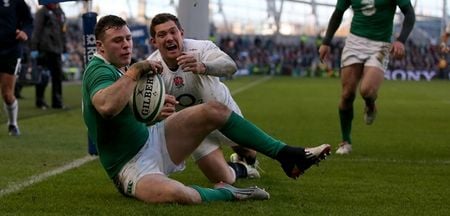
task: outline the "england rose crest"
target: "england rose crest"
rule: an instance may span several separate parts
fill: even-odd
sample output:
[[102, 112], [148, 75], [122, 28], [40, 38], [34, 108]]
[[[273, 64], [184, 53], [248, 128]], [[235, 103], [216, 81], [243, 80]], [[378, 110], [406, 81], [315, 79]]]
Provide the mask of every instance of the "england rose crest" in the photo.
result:
[[173, 81], [176, 87], [179, 88], [184, 86], [184, 81], [182, 77], [178, 76], [177, 76], [175, 77], [174, 77]]

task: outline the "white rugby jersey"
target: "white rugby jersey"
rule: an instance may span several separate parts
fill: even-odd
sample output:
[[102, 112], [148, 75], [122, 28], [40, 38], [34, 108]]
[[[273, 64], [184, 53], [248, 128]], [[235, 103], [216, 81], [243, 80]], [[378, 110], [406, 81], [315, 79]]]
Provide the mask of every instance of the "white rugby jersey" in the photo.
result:
[[[239, 113], [240, 111], [233, 99], [229, 90], [220, 80], [218, 76], [195, 74], [191, 72], [184, 72], [180, 67], [175, 71], [171, 71], [162, 58], [159, 51], [157, 50], [148, 57], [149, 60], [161, 61], [163, 68], [162, 77], [165, 83], [166, 93], [175, 96], [179, 103], [176, 107], [177, 111], [193, 105], [200, 104], [209, 101], [215, 100], [223, 103]], [[235, 64], [233, 60], [213, 43], [211, 41], [203, 40], [184, 39], [184, 52], [195, 52], [201, 62], [207, 64], [209, 59], [214, 59], [218, 57], [223, 57], [227, 58], [226, 61], [222, 61], [222, 64]], [[224, 76], [235, 73], [234, 71], [221, 75]]]

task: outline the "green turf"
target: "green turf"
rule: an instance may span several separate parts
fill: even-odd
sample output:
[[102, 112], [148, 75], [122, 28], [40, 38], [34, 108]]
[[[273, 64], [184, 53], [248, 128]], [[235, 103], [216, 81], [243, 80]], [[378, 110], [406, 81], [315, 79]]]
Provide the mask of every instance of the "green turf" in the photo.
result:
[[[362, 119], [363, 102], [359, 96], [355, 102], [355, 115], [353, 129], [353, 154], [346, 156], [332, 155], [318, 167], [313, 167], [297, 181], [285, 177], [277, 163], [263, 156], [258, 157], [265, 172], [259, 180], [238, 180], [237, 186], [257, 185], [267, 189], [272, 197], [269, 201], [219, 202], [193, 206], [170, 205], [150, 205], [122, 197], [115, 189], [97, 160], [0, 198], [0, 215], [233, 215], [431, 215], [450, 215], [448, 207], [450, 191], [449, 183], [450, 175], [450, 85], [447, 81], [415, 82], [386, 81], [381, 88], [377, 104], [379, 111], [375, 125], [365, 126]], [[309, 146], [327, 142], [336, 147], [340, 140], [337, 106], [340, 93], [339, 79], [310, 79], [275, 77], [256, 86], [238, 92], [234, 96], [246, 117], [274, 136], [290, 144], [304, 146]], [[25, 99], [20, 101], [20, 125], [23, 135], [17, 138], [7, 136], [4, 114], [0, 114], [0, 161], [0, 190], [61, 166], [86, 155], [86, 131], [81, 118], [79, 85], [65, 85], [64, 90], [64, 101], [72, 108], [68, 110], [39, 110], [34, 107], [33, 99], [34, 89], [24, 88]], [[189, 159], [187, 170], [172, 176], [183, 183], [212, 186]], [[240, 89], [261, 77], [245, 77], [226, 82], [232, 90]], [[227, 156], [231, 152], [225, 148]]]

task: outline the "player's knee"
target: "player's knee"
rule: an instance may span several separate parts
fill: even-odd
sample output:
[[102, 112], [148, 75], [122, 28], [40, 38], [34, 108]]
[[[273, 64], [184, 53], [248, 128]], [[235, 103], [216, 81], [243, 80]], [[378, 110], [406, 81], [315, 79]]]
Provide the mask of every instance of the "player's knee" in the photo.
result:
[[376, 97], [377, 92], [376, 89], [368, 87], [364, 87], [360, 89], [360, 93], [363, 98], [372, 98]]
[[234, 184], [236, 179], [234, 175], [229, 175], [225, 178], [224, 179], [223, 181], [214, 182], [216, 183], [223, 182], [229, 184]]
[[2, 94], [2, 98], [5, 103], [9, 105], [13, 103], [15, 100], [15, 98], [13, 94], [11, 94], [3, 92]]
[[344, 92], [342, 95], [342, 101], [347, 104], [352, 104], [355, 99], [355, 93], [353, 92]]
[[229, 115], [231, 111], [227, 106], [219, 102], [215, 101], [211, 101], [206, 103], [205, 103], [203, 111], [206, 117], [208, 117], [210, 121], [220, 125], [224, 123]]

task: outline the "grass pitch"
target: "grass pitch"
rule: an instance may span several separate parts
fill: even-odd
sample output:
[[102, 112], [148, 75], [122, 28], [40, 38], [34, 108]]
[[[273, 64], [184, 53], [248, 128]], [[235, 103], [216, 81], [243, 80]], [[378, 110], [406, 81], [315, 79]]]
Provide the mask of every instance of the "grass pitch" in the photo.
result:
[[[332, 155], [318, 167], [312, 167], [306, 174], [296, 181], [287, 178], [277, 163], [264, 156], [258, 156], [264, 171], [261, 179], [252, 180], [248, 179], [237, 181], [237, 186], [257, 185], [267, 189], [272, 196], [268, 201], [216, 202], [193, 206], [171, 205], [149, 205], [121, 196], [115, 189], [96, 159], [81, 166], [24, 187], [24, 183], [87, 155], [87, 145], [86, 130], [81, 117], [80, 85], [64, 85], [64, 102], [71, 108], [67, 110], [39, 110], [34, 107], [34, 89], [27, 87], [23, 93], [26, 99], [20, 101], [19, 121], [22, 137], [9, 137], [6, 132], [5, 115], [0, 116], [0, 215], [233, 215], [449, 215], [450, 188], [448, 183], [450, 178], [450, 86], [448, 81], [416, 82], [386, 81], [381, 88], [377, 104], [379, 112], [374, 125], [366, 126], [363, 122], [363, 102], [360, 97], [356, 98], [353, 131], [353, 154], [346, 156]], [[254, 86], [249, 85], [262, 77], [243, 77], [226, 82], [232, 91], [245, 116], [270, 134], [292, 145], [307, 146], [330, 143], [335, 149], [340, 140], [340, 133], [337, 107], [340, 93], [340, 83], [338, 79], [315, 79], [276, 77]], [[189, 159], [187, 170], [172, 177], [188, 185], [193, 185], [212, 186]], [[11, 193], [4, 192], [12, 188], [18, 189]], [[230, 154], [229, 148], [224, 148], [226, 156]]]

